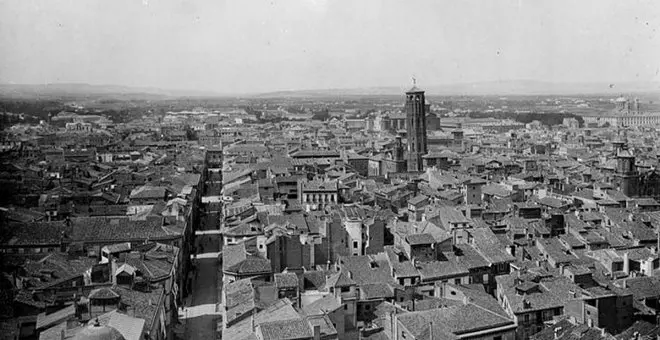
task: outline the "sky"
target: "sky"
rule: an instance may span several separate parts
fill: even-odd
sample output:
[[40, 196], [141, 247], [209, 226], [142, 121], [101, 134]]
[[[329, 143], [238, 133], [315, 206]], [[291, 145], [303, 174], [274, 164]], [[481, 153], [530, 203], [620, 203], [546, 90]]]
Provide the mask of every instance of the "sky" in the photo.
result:
[[60, 83], [80, 83], [209, 91], [220, 93], [249, 93], [282, 90], [344, 88], [409, 85], [413, 76], [421, 86], [490, 81], [529, 80], [556, 82], [609, 82], [660, 81], [660, 1], [648, 0], [283, 0], [0, 0], [0, 83], [31, 84]]

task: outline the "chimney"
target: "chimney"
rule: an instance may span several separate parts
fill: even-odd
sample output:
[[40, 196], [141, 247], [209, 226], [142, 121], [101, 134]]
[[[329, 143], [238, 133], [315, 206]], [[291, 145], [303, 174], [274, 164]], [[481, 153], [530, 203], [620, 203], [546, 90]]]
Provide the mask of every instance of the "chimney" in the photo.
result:
[[559, 337], [559, 331], [563, 328], [561, 327], [558, 327], [554, 328], [554, 339], [558, 339]]
[[389, 314], [390, 318], [390, 338], [394, 338], [397, 336], [396, 323], [395, 317], [396, 311], [396, 309], [395, 309]]
[[115, 258], [111, 256], [109, 260], [110, 274], [110, 279], [113, 284], [117, 284], [116, 279], [117, 268], [118, 270], [117, 262]]
[[314, 325], [313, 328], [314, 335], [313, 339], [316, 340], [320, 340], [321, 338], [320, 325]]

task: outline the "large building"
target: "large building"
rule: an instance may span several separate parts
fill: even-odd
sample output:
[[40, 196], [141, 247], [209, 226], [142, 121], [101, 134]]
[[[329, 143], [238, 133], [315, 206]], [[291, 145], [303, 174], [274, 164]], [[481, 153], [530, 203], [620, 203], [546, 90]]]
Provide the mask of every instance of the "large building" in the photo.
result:
[[638, 99], [631, 101], [624, 97], [619, 97], [614, 101], [615, 105], [615, 109], [611, 112], [607, 114], [595, 116], [583, 116], [584, 121], [587, 126], [601, 126], [606, 125], [618, 127], [647, 126], [660, 125], [660, 113], [656, 112], [647, 112], [643, 111], [642, 106]]
[[407, 149], [408, 153], [407, 162], [407, 166], [408, 172], [419, 172], [423, 171], [423, 161], [422, 156], [427, 155], [427, 137], [425, 109], [426, 109], [424, 91], [414, 86], [410, 90], [406, 92], [406, 102], [405, 106], [406, 110], [407, 130]]

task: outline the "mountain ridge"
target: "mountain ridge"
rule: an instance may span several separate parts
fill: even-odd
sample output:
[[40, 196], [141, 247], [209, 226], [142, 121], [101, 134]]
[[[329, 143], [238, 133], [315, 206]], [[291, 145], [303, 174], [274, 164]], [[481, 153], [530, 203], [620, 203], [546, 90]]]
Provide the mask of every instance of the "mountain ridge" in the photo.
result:
[[[410, 86], [381, 86], [344, 88], [285, 90], [256, 93], [229, 94], [207, 91], [165, 89], [153, 87], [135, 87], [120, 85], [98, 85], [82, 83], [55, 83], [51, 84], [0, 84], [0, 96], [21, 98], [28, 97], [86, 97], [90, 96], [105, 97], [118, 96], [122, 98], [135, 96], [150, 99], [173, 99], [187, 97], [241, 97], [246, 98], [311, 97], [372, 96], [402, 95]], [[473, 82], [420, 86], [429, 96], [494, 95], [578, 95], [593, 94], [612, 95], [649, 92], [660, 92], [660, 82], [623, 82], [619, 83], [591, 82], [572, 83], [564, 82], [551, 82], [532, 80], [508, 80], [502, 81]]]
[[[515, 80], [513, 81], [498, 81], [462, 83], [420, 86], [429, 95], [560, 95], [601, 94], [615, 95], [619, 94], [649, 92], [660, 91], [660, 82], [627, 82], [610, 84], [598, 82], [570, 83], [548, 82], [532, 80]], [[336, 89], [301, 90], [276, 91], [259, 94], [255, 97], [297, 96], [346, 95], [399, 95], [407, 91], [407, 87], [384, 86], [380, 87], [371, 87]]]

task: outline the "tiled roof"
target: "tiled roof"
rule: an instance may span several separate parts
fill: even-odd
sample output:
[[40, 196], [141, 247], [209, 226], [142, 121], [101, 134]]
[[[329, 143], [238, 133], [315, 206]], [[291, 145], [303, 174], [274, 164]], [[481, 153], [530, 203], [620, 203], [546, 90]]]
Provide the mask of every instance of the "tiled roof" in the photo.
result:
[[649, 337], [652, 339], [657, 339], [658, 336], [660, 336], [660, 326], [650, 323], [646, 321], [637, 321], [627, 329], [621, 333], [615, 336], [617, 340], [625, 340], [634, 339], [636, 331], [642, 339], [645, 336]]
[[167, 187], [153, 186], [142, 186], [132, 190], [130, 194], [130, 199], [164, 199], [167, 191]]
[[416, 263], [423, 281], [433, 281], [441, 279], [468, 275], [469, 270], [463, 265], [454, 260], [450, 261], [442, 261], [422, 262]]
[[298, 288], [299, 286], [298, 276], [294, 273], [277, 273], [274, 275], [275, 283], [278, 289], [279, 288]]
[[411, 204], [416, 205], [423, 202], [423, 201], [428, 199], [429, 198], [423, 195], [418, 195], [414, 197], [408, 200], [410, 201], [407, 201]]
[[373, 283], [395, 283], [393, 278], [391, 275], [391, 268], [384, 253], [374, 255], [360, 256], [340, 257], [340, 267], [343, 272], [350, 272], [353, 281], [358, 285]]
[[445, 230], [432, 222], [427, 221], [421, 222], [405, 222], [397, 221], [392, 224], [391, 229], [393, 233], [397, 233], [398, 234], [405, 238], [408, 234], [430, 234], [434, 236], [435, 242], [442, 242], [452, 237], [446, 230]]
[[[28, 275], [39, 279], [35, 281], [30, 281], [38, 288], [53, 285], [76, 276], [81, 276], [97, 262], [95, 259], [84, 256], [69, 258], [68, 254], [56, 253], [41, 255], [36, 258], [26, 257], [22, 264]], [[43, 277], [42, 272], [48, 272], [52, 273], [51, 278]], [[18, 255], [17, 259], [24, 256]]]
[[[497, 285], [502, 287], [502, 293], [506, 298], [514, 313], [523, 313], [550, 309], [562, 307], [566, 302], [572, 298], [570, 294], [570, 290], [579, 291], [579, 287], [567, 278], [563, 277], [554, 277], [543, 279], [523, 277], [520, 281], [517, 281], [517, 273], [513, 273], [508, 275], [501, 275], [496, 277]], [[538, 290], [523, 297], [516, 292], [517, 287], [530, 280], [539, 280]], [[523, 306], [523, 298], [528, 302], [528, 306]]]
[[223, 247], [223, 271], [235, 273], [243, 275], [262, 273], [271, 271], [270, 261], [260, 257], [254, 252], [254, 248], [256, 245], [256, 239], [250, 239], [235, 245], [230, 245]]
[[95, 289], [91, 291], [88, 295], [88, 298], [92, 300], [96, 299], [100, 300], [103, 299], [114, 299], [119, 297], [119, 295], [110, 288], [108, 287], [104, 287], [96, 289]]
[[653, 277], [636, 277], [626, 279], [626, 287], [629, 291], [633, 293], [635, 299], [657, 298], [660, 293], [660, 279]]
[[482, 255], [486, 260], [493, 264], [498, 263], [512, 262], [516, 259], [506, 251], [504, 247], [492, 231], [488, 228], [475, 228], [470, 231], [472, 235], [474, 243], [474, 247], [478, 253]]
[[479, 268], [483, 268], [489, 266], [490, 262], [485, 259], [482, 255], [478, 253], [472, 245], [465, 244], [461, 244], [455, 246], [458, 251], [455, 253], [445, 253], [446, 257], [451, 260], [455, 256], [457, 262], [469, 270]]
[[330, 313], [342, 307], [342, 304], [332, 295], [328, 295], [311, 303], [302, 307], [303, 311], [308, 315], [322, 315], [326, 313]]
[[328, 276], [325, 282], [326, 287], [346, 287], [351, 286], [356, 284], [356, 282], [350, 278], [350, 276], [347, 272], [343, 271], [339, 271]]
[[315, 290], [319, 290], [326, 286], [326, 272], [322, 271], [315, 270], [313, 271], [307, 271], [303, 273], [303, 286]]
[[[457, 306], [403, 314], [398, 316], [398, 320], [402, 324], [418, 339], [430, 339], [432, 333], [434, 339], [448, 339], [447, 335], [455, 335], [510, 325], [514, 325], [513, 321], [509, 318], [494, 314], [487, 310], [471, 304]], [[428, 328], [433, 327], [432, 331]]]
[[121, 302], [130, 307], [134, 314], [133, 316], [136, 318], [144, 319], [146, 325], [151, 325], [157, 315], [156, 313], [159, 307], [157, 304], [164, 292], [163, 288], [152, 288], [152, 290], [148, 292], [137, 291], [119, 286], [111, 288], [121, 297]]
[[18, 223], [9, 223], [9, 228], [11, 235], [11, 237], [8, 242], [9, 245], [29, 245], [52, 244], [59, 244], [63, 236], [67, 235], [71, 235], [72, 227], [61, 221], [56, 221], [54, 222], [40, 222]]
[[155, 239], [172, 237], [179, 235], [183, 232], [182, 225], [171, 225], [163, 226], [163, 217], [153, 216], [148, 216], [146, 220], [132, 220], [127, 217], [81, 217], [71, 219], [72, 225], [71, 239], [77, 241], [104, 241], [113, 240], [120, 241], [138, 239]]
[[41, 313], [37, 316], [36, 329], [43, 329], [56, 323], [59, 323], [64, 321], [75, 316], [75, 305], [70, 305], [57, 311], [49, 314]]
[[321, 315], [308, 317], [306, 319], [309, 323], [312, 330], [316, 326], [320, 326], [320, 334], [321, 338], [325, 338], [330, 337], [337, 336], [337, 330], [334, 325], [332, 321], [328, 315]]
[[103, 326], [109, 326], [119, 331], [125, 340], [140, 340], [144, 331], [145, 321], [144, 319], [132, 317], [121, 313], [115, 310], [98, 317], [99, 323]]
[[223, 286], [224, 294], [224, 300], [225, 316], [226, 322], [230, 323], [239, 317], [252, 310], [256, 307], [255, 296], [255, 292], [252, 283], [250, 279], [243, 279], [230, 283], [228, 283]]
[[432, 244], [436, 242], [436, 241], [432, 234], [426, 233], [422, 234], [411, 234], [407, 236], [406, 235], [406, 240], [411, 246], [414, 245], [428, 245]]
[[405, 258], [401, 262], [400, 258], [405, 254], [401, 250], [396, 248], [392, 246], [385, 246], [385, 254], [387, 255], [389, 264], [393, 268], [394, 272], [394, 277], [399, 278], [413, 277], [417, 277], [420, 275], [418, 269], [414, 267], [412, 263], [409, 259]]
[[393, 287], [386, 283], [373, 283], [371, 284], [364, 284], [359, 286], [360, 296], [360, 300], [381, 299], [394, 298], [394, 292]]
[[604, 334], [602, 330], [596, 328], [592, 328], [587, 325], [581, 324], [573, 324], [568, 320], [562, 320], [551, 327], [548, 327], [533, 335], [530, 339], [537, 340], [614, 340], [615, 337], [607, 333]]
[[[294, 308], [288, 299], [281, 299], [272, 304], [264, 310], [258, 312], [254, 317], [254, 325], [259, 325], [265, 322], [270, 322], [284, 320], [300, 319], [302, 317]], [[225, 329], [223, 329], [222, 336], [225, 339], [240, 340], [257, 339], [254, 335], [254, 331], [252, 327], [252, 317], [248, 317]]]
[[314, 335], [309, 323], [303, 319], [295, 319], [291, 320], [281, 320], [261, 323], [256, 330], [261, 333], [261, 338], [265, 340], [282, 340], [305, 339], [310, 338]]

